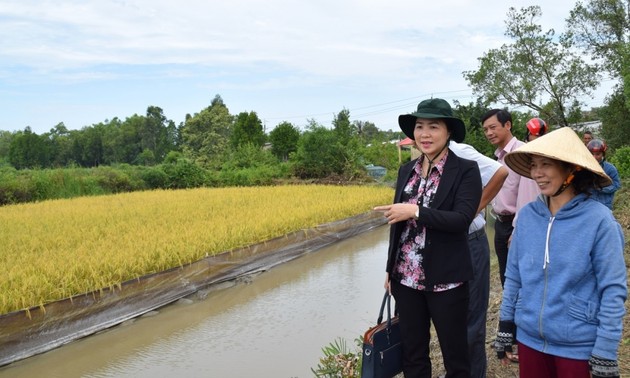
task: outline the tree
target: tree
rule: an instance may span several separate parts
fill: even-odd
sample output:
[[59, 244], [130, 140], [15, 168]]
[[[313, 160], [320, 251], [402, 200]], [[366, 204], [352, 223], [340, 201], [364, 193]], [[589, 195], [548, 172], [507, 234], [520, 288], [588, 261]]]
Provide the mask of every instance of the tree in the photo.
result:
[[612, 148], [630, 144], [630, 120], [628, 116], [630, 112], [630, 2], [619, 0], [591, 0], [586, 3], [578, 2], [566, 20], [567, 28], [564, 38], [584, 49], [600, 62], [602, 67], [615, 79], [619, 81], [613, 92], [606, 100], [607, 104], [598, 112], [602, 118], [602, 134]]
[[350, 110], [344, 109], [338, 113], [333, 120], [333, 128], [338, 138], [339, 144], [346, 145], [355, 134], [355, 127], [351, 124], [350, 119]]
[[369, 121], [353, 121], [353, 127], [357, 132], [360, 138], [366, 143], [373, 141], [380, 133], [379, 129], [377, 128], [375, 124]]
[[71, 151], [72, 144], [71, 135], [63, 122], [60, 122], [47, 133], [43, 134], [42, 137], [45, 138], [49, 146], [50, 156], [50, 163], [52, 167], [63, 167], [69, 164], [72, 160]]
[[[593, 90], [599, 85], [599, 75], [596, 65], [587, 63], [572, 50], [572, 45], [565, 39], [563, 44], [556, 42], [555, 32], [552, 28], [544, 34], [540, 25], [534, 23], [542, 14], [539, 6], [529, 6], [518, 11], [514, 8], [509, 9], [505, 35], [514, 40], [513, 44], [504, 44], [500, 49], [491, 49], [479, 59], [480, 65], [477, 71], [464, 71], [464, 76], [469, 82], [475, 94], [481, 95], [489, 103], [501, 103], [528, 107], [552, 124], [568, 125], [567, 112], [568, 106], [584, 95], [591, 95]], [[547, 102], [553, 105], [546, 107]]]
[[623, 78], [630, 68], [630, 57], [628, 47], [630, 43], [630, 2], [619, 0], [591, 0], [584, 4], [578, 1], [566, 21], [567, 29], [563, 36], [564, 40], [570, 41], [590, 52], [594, 57], [600, 59], [602, 66], [616, 78]]
[[616, 91], [607, 98], [608, 104], [597, 111], [602, 123], [601, 133], [609, 147], [615, 149], [624, 146], [630, 145], [630, 109], [625, 104], [626, 99], [622, 90], [619, 86]]
[[488, 104], [484, 102], [482, 98], [477, 98], [476, 102], [465, 105], [460, 104], [458, 101], [454, 101], [454, 115], [458, 117], [464, 121], [467, 130], [466, 132], [465, 143], [471, 145], [480, 152], [486, 156], [493, 157], [494, 147], [489, 143], [484, 134], [481, 123], [481, 119], [488, 109]]
[[233, 117], [229, 113], [228, 109], [219, 95], [216, 95], [212, 101], [210, 106], [193, 116], [187, 117], [185, 122], [181, 129], [182, 145], [182, 149], [185, 156], [193, 160], [202, 164], [210, 165], [216, 168], [220, 167], [222, 157], [226, 152], [228, 147], [229, 137], [233, 121]]
[[315, 120], [309, 120], [306, 131], [300, 136], [296, 153], [291, 156], [295, 176], [302, 178], [325, 178], [331, 176], [342, 176], [346, 180], [351, 180], [360, 174], [365, 174], [365, 170], [362, 166], [363, 156], [356, 136], [349, 138], [344, 144], [343, 132], [339, 129], [331, 130], [319, 125]]
[[8, 161], [9, 156], [10, 146], [15, 134], [11, 132], [7, 131], [0, 130], [0, 163], [4, 161]]
[[156, 162], [161, 162], [169, 151], [175, 147], [170, 140], [168, 125], [172, 124], [172, 121], [170, 121], [164, 116], [163, 111], [160, 107], [152, 106], [147, 107], [146, 117], [144, 123], [139, 131], [140, 135], [140, 145], [144, 154], [146, 155], [146, 150], [151, 151]]
[[344, 150], [338, 142], [337, 133], [318, 124], [313, 120], [309, 120], [308, 130], [303, 133], [298, 142], [297, 151], [292, 157], [294, 173], [298, 178], [323, 178], [335, 174], [342, 175], [344, 170]]
[[11, 142], [9, 150], [9, 161], [16, 169], [41, 168], [47, 167], [49, 164], [49, 150], [43, 138], [32, 132], [31, 127], [26, 127], [23, 132], [16, 133]]
[[296, 152], [298, 141], [300, 137], [300, 130], [288, 122], [283, 122], [279, 124], [270, 132], [269, 137], [271, 144], [271, 151], [276, 157], [282, 161], [287, 161], [291, 152]]
[[252, 111], [253, 112], [242, 112], [237, 115], [235, 120], [230, 139], [232, 148], [238, 148], [239, 146], [243, 146], [247, 144], [251, 144], [255, 146], [262, 147], [265, 142], [265, 136], [263, 126], [261, 121], [258, 117], [256, 113]]

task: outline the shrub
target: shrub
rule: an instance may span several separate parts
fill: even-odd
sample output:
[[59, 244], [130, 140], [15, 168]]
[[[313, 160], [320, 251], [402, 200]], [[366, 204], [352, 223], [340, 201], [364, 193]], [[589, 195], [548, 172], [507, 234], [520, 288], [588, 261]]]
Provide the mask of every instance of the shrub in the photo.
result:
[[206, 171], [189, 159], [183, 158], [178, 158], [175, 163], [161, 165], [168, 178], [168, 188], [174, 189], [193, 188], [204, 186], [207, 181], [206, 178]]
[[167, 189], [168, 185], [169, 176], [163, 171], [162, 167], [155, 167], [143, 170], [141, 174], [141, 177], [144, 182], [147, 189]]
[[97, 182], [105, 193], [116, 193], [129, 192], [133, 189], [130, 178], [125, 172], [111, 167], [98, 167], [93, 170], [94, 175], [97, 177]]
[[617, 169], [621, 178], [626, 178], [630, 177], [630, 146], [626, 146], [620, 148], [616, 150], [609, 160]]

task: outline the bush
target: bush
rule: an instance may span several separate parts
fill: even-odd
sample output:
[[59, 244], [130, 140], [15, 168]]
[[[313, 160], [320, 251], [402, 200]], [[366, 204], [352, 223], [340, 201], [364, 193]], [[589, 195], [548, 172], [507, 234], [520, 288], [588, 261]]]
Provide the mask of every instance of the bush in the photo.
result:
[[271, 185], [275, 183], [275, 180], [287, 177], [281, 166], [263, 166], [256, 168], [251, 168], [236, 170], [224, 170], [219, 173], [219, 179], [222, 186], [260, 186]]
[[341, 145], [338, 140], [336, 133], [321, 126], [316, 126], [304, 133], [298, 142], [298, 147], [296, 152], [291, 154], [290, 158], [293, 164], [294, 175], [299, 178], [307, 179], [311, 178], [320, 179], [335, 175], [342, 176], [346, 174], [352, 176], [357, 165], [356, 142], [353, 141], [347, 145]]
[[617, 169], [621, 178], [630, 178], [630, 146], [626, 146], [620, 148], [616, 150], [609, 160]]
[[178, 158], [175, 163], [161, 165], [168, 178], [168, 188], [175, 189], [194, 188], [204, 186], [207, 182], [205, 170], [190, 160], [185, 158]]
[[169, 176], [163, 171], [162, 167], [154, 167], [142, 171], [141, 177], [144, 182], [147, 189], [167, 189], [168, 185]]
[[130, 177], [124, 172], [111, 167], [99, 167], [93, 169], [93, 173], [96, 177], [99, 185], [105, 193], [113, 193], [130, 192], [133, 188]]
[[26, 171], [19, 172], [13, 168], [7, 167], [0, 170], [0, 205], [16, 204], [17, 203], [30, 202], [35, 200], [33, 193], [34, 193], [32, 180], [30, 180], [30, 176], [24, 173]]

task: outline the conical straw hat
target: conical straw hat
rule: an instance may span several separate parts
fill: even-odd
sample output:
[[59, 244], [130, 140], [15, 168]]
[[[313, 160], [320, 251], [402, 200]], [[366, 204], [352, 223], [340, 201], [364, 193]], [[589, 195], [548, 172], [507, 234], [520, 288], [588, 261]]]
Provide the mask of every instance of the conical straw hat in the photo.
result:
[[606, 175], [599, 163], [593, 156], [576, 133], [570, 127], [562, 127], [525, 144], [506, 155], [504, 160], [508, 167], [517, 173], [531, 179], [530, 168], [531, 155], [536, 155], [558, 160], [579, 166], [592, 172], [597, 175], [599, 184], [603, 187], [612, 184], [612, 180]]

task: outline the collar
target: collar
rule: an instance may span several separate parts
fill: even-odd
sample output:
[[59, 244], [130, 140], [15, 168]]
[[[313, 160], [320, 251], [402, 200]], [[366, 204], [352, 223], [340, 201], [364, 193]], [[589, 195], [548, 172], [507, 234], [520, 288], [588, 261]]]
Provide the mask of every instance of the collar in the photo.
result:
[[517, 147], [516, 145], [518, 141], [518, 140], [514, 135], [503, 148], [497, 148], [494, 153], [496, 157], [500, 159], [513, 150]]

